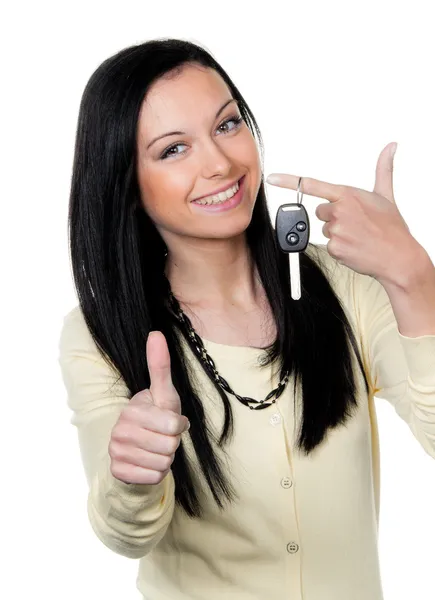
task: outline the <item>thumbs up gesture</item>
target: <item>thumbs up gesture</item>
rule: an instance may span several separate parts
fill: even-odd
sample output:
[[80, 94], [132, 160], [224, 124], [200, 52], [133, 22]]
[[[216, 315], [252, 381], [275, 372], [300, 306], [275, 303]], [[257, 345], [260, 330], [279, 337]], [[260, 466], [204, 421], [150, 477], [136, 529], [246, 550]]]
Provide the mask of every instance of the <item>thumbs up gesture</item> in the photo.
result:
[[142, 390], [133, 396], [120, 415], [112, 431], [109, 446], [109, 453], [111, 460], [111, 471], [114, 477], [126, 483], [155, 485], [161, 482], [169, 472], [183, 432], [187, 431], [190, 426], [188, 419], [181, 414], [181, 401], [171, 379], [170, 356], [165, 337], [160, 331], [154, 331], [149, 334], [146, 350], [151, 383], [149, 389]]

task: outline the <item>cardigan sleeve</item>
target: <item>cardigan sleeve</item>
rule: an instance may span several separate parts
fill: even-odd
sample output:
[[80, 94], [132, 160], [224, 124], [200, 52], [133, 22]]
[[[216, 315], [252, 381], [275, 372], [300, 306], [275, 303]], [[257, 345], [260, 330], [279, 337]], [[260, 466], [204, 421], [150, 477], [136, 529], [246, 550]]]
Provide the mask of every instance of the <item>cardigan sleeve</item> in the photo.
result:
[[435, 335], [424, 335], [416, 337], [409, 337], [401, 334], [387, 293], [381, 284], [375, 278], [352, 271], [351, 283], [355, 313], [358, 324], [365, 362], [369, 367], [369, 374], [374, 395], [390, 402], [399, 416], [407, 423], [412, 432], [423, 448], [431, 457], [435, 458]]
[[128, 390], [123, 381], [107, 364], [99, 352], [83, 318], [80, 307], [76, 307], [65, 316], [60, 336], [58, 360], [67, 394], [67, 403], [72, 412], [71, 423], [77, 427], [80, 452], [89, 488], [87, 507], [88, 518], [94, 532], [104, 545], [117, 553], [130, 558], [139, 558], [147, 554], [163, 537], [172, 518], [174, 507], [174, 480], [171, 472], [158, 485], [127, 484], [114, 477], [110, 469], [110, 458], [108, 450], [111, 432], [130, 396]]

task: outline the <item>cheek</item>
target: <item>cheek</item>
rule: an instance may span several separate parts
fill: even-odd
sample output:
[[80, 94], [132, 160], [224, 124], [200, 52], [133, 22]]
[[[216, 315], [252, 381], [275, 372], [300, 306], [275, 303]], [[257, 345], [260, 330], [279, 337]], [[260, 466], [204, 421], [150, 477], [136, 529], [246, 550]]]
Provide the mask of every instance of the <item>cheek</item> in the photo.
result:
[[234, 150], [234, 162], [248, 169], [250, 173], [250, 179], [252, 183], [252, 190], [257, 189], [261, 182], [261, 174], [262, 168], [261, 161], [261, 157], [256, 144], [255, 140], [248, 131], [242, 140], [240, 138], [240, 142]]
[[233, 151], [234, 157], [236, 161], [244, 164], [247, 166], [252, 167], [256, 165], [259, 161], [259, 155], [255, 140], [248, 130], [245, 130], [244, 135], [240, 135], [237, 139], [237, 142], [234, 146]]
[[147, 172], [142, 175], [140, 184], [141, 192], [142, 204], [150, 217], [157, 222], [161, 219], [167, 220], [168, 216], [173, 215], [177, 210], [189, 196], [190, 190], [190, 182], [185, 172], [180, 169], [164, 170], [159, 171]]

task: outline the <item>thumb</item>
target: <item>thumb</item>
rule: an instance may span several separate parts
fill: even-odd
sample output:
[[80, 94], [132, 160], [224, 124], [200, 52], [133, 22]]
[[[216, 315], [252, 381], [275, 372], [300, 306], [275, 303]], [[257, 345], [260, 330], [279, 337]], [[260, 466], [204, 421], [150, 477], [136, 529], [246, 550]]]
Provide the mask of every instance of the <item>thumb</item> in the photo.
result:
[[395, 142], [392, 144], [388, 144], [381, 153], [378, 160], [376, 168], [376, 177], [375, 181], [374, 192], [386, 198], [392, 202], [395, 203], [393, 188], [393, 166], [394, 156], [397, 149], [397, 143]]
[[147, 362], [150, 375], [150, 390], [154, 404], [160, 408], [170, 410], [181, 415], [181, 404], [179, 396], [172, 382], [171, 370], [170, 355], [166, 340], [163, 334], [159, 331], [151, 331], [148, 337], [146, 347]]

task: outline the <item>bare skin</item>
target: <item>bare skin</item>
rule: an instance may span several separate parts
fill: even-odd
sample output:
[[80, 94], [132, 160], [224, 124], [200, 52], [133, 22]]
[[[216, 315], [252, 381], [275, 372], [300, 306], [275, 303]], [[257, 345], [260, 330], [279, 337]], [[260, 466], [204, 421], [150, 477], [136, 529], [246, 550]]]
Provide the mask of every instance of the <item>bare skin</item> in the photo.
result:
[[[261, 161], [255, 140], [244, 120], [238, 127], [234, 121], [224, 124], [231, 116], [241, 116], [237, 103], [231, 102], [216, 119], [216, 111], [233, 96], [217, 72], [195, 65], [188, 65], [176, 76], [156, 81], [143, 104], [138, 123], [138, 158], [137, 169], [143, 206], [155, 224], [168, 248], [166, 273], [172, 290], [200, 336], [213, 342], [237, 346], [265, 347], [275, 339], [276, 333], [273, 316], [247, 248], [245, 231], [251, 219], [255, 201], [261, 181]], [[244, 199], [238, 207], [222, 213], [206, 213], [190, 202], [197, 197], [210, 194], [217, 189], [239, 179], [246, 174]], [[160, 139], [148, 147], [154, 138], [172, 131], [185, 131], [186, 135], [176, 135]], [[168, 158], [162, 160], [161, 155], [173, 144]]]
[[216, 308], [198, 307], [194, 302], [190, 305], [181, 302], [181, 307], [190, 320], [195, 330], [201, 338], [223, 345], [263, 348], [273, 343], [276, 338], [276, 327], [270, 307], [266, 297], [257, 300], [256, 304], [244, 308], [227, 306], [220, 310]]

